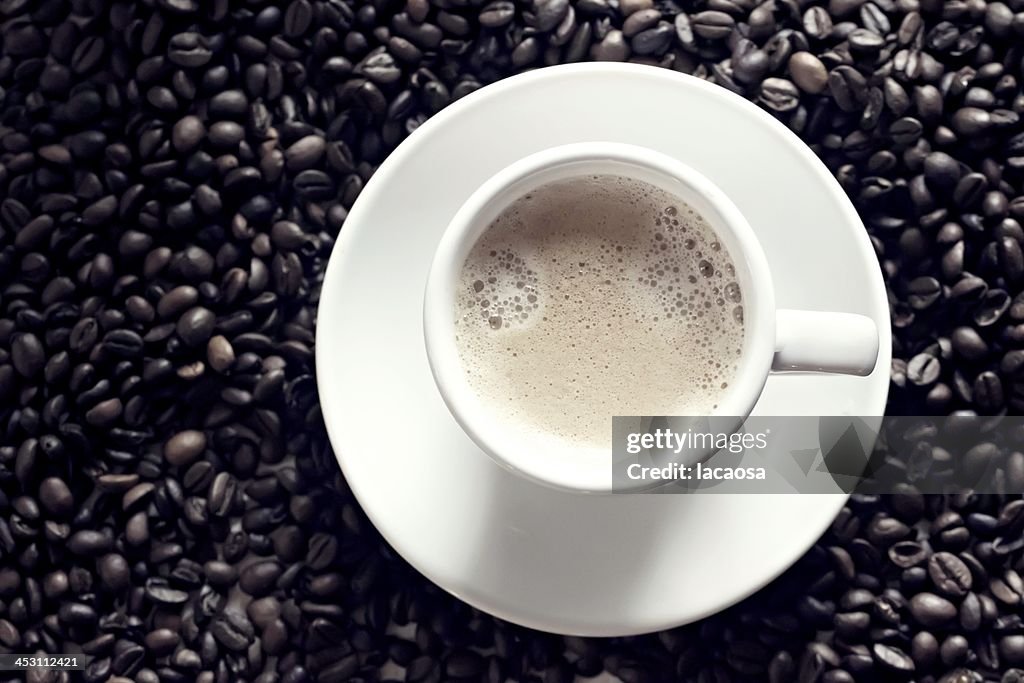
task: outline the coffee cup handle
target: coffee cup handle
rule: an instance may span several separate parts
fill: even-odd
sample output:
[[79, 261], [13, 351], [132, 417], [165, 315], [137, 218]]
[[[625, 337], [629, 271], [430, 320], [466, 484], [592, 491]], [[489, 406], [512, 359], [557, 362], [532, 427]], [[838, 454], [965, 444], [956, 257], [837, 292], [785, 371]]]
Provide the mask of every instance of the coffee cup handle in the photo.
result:
[[847, 313], [779, 309], [776, 318], [776, 344], [772, 368], [773, 372], [802, 371], [847, 374], [861, 376], [869, 375], [875, 367], [879, 349], [879, 336], [877, 326], [872, 319], [862, 315]]

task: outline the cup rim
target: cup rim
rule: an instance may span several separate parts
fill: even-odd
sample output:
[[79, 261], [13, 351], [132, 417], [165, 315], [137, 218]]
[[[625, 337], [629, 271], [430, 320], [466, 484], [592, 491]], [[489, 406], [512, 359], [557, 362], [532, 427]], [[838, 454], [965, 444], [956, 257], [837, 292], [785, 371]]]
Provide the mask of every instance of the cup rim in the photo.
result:
[[[544, 485], [581, 492], [610, 492], [612, 487], [611, 438], [607, 450], [576, 446], [574, 454], [586, 453], [586, 457], [538, 457], [519, 439], [519, 444], [509, 442], [517, 436], [510, 421], [494, 417], [468, 382], [455, 340], [454, 325], [457, 284], [466, 256], [493, 219], [519, 196], [552, 179], [536, 182], [537, 177], [556, 169], [595, 164], [630, 166], [658, 176], [666, 182], [655, 182], [705, 215], [729, 252], [742, 283], [744, 314], [744, 351], [730, 388], [713, 414], [746, 417], [751, 412], [768, 377], [775, 345], [775, 303], [770, 271], [759, 241], [741, 212], [711, 180], [692, 167], [661, 152], [637, 145], [607, 142], [584, 142], [558, 146], [535, 152], [499, 170], [475, 190], [450, 220], [435, 251], [424, 289], [423, 327], [428, 363], [442, 399], [464, 432], [489, 456], [499, 464]], [[512, 188], [518, 188], [519, 193], [494, 203]], [[562, 177], [590, 174], [585, 170]], [[618, 482], [615, 491], [624, 490]]]

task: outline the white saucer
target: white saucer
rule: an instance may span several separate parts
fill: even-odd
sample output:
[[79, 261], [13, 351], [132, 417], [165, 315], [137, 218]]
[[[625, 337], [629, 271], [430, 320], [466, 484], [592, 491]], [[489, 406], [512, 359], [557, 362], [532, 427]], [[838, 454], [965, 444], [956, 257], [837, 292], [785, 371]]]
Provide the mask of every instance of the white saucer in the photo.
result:
[[633, 65], [588, 64], [553, 67], [506, 79], [454, 103], [421, 126], [379, 167], [348, 217], [330, 261], [320, 301], [316, 349], [319, 392], [329, 436], [350, 487], [386, 541], [430, 580], [472, 605], [511, 622], [547, 631], [596, 636], [626, 635], [667, 628], [707, 616], [758, 590], [796, 560], [825, 530], [846, 499], [840, 495], [575, 495], [544, 488], [519, 478], [496, 465], [460, 430], [439, 396], [426, 360], [421, 323], [423, 288], [436, 243], [451, 216], [475, 188], [504, 165], [544, 148], [576, 141], [606, 140], [644, 145], [673, 155], [704, 173], [730, 196], [758, 233], [771, 266], [779, 307], [856, 312], [873, 317], [881, 333], [876, 370], [867, 378], [815, 375], [770, 377], [755, 414], [882, 415], [888, 391], [891, 343], [887, 302], [879, 268], [861, 221], [831, 174], [788, 129], [755, 106], [717, 86], [670, 71]]

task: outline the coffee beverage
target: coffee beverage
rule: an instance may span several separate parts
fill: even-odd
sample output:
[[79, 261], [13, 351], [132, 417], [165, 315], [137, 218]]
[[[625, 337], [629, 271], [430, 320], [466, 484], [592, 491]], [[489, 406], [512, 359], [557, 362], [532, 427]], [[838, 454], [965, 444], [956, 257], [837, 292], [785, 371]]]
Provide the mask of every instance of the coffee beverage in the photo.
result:
[[549, 183], [515, 200], [495, 218], [471, 250], [461, 269], [455, 314], [456, 342], [471, 387], [495, 412], [556, 438], [599, 447], [610, 445], [613, 415], [702, 415], [711, 413], [728, 389], [742, 352], [744, 331], [741, 290], [731, 258], [704, 217], [681, 199], [646, 182], [615, 175], [587, 175]]

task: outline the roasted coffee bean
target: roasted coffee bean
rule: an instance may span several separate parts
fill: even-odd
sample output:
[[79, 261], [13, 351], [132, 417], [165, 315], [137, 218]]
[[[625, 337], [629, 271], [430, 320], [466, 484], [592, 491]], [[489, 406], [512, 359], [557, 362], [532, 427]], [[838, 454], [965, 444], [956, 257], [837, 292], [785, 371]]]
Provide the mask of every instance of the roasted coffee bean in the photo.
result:
[[911, 645], [911, 657], [915, 665], [915, 669], [925, 670], [932, 666], [938, 658], [940, 645], [934, 635], [927, 631], [919, 631], [913, 638]]
[[985, 357], [989, 351], [987, 344], [976, 331], [972, 328], [964, 326], [954, 330], [951, 338], [954, 351], [966, 359], [973, 361], [979, 360]]
[[42, 506], [51, 514], [57, 517], [64, 517], [72, 513], [74, 509], [74, 497], [64, 480], [54, 477], [48, 477], [41, 482], [39, 490], [39, 500]]
[[483, 6], [478, 16], [480, 24], [489, 28], [498, 28], [507, 24], [512, 21], [515, 16], [515, 7], [513, 3], [506, 0], [495, 0]]
[[980, 201], [987, 186], [987, 180], [983, 174], [977, 173], [968, 173], [962, 177], [954, 188], [953, 199], [957, 206], [963, 209], [971, 208]]
[[185, 603], [188, 599], [188, 593], [184, 591], [172, 588], [164, 580], [154, 578], [147, 580], [145, 586], [145, 594], [150, 600], [159, 605], [179, 605]]
[[915, 310], [922, 310], [926, 309], [936, 302], [942, 296], [942, 287], [938, 280], [932, 277], [920, 277], [910, 282], [908, 286], [908, 302]]
[[253, 626], [246, 616], [231, 610], [227, 610], [213, 619], [210, 626], [210, 631], [219, 644], [228, 650], [234, 652], [240, 652], [245, 650], [253, 640], [254, 634]]
[[309, 567], [317, 571], [325, 569], [333, 562], [337, 552], [337, 543], [334, 537], [323, 534], [314, 534], [310, 541], [306, 557], [306, 562]]
[[770, 110], [781, 113], [791, 111], [799, 105], [799, 91], [793, 83], [787, 80], [778, 78], [768, 78], [762, 83], [759, 101]]
[[1016, 605], [1020, 603], [1024, 594], [1024, 582], [1014, 570], [1010, 569], [1005, 571], [1002, 576], [992, 578], [989, 583], [989, 589], [993, 597], [998, 601], [1006, 605]]
[[630, 45], [634, 53], [638, 55], [662, 54], [671, 43], [674, 33], [674, 27], [666, 22], [659, 22], [656, 26], [640, 32], [631, 39]]
[[732, 31], [736, 21], [727, 13], [713, 10], [699, 12], [691, 17], [691, 24], [693, 32], [700, 37], [713, 40], [726, 38]]
[[928, 569], [929, 575], [937, 590], [944, 595], [952, 597], [961, 597], [971, 590], [972, 584], [972, 575], [967, 565], [955, 555], [947, 552], [938, 552], [931, 557], [928, 562]]
[[809, 52], [801, 51], [791, 55], [788, 62], [789, 72], [794, 83], [802, 90], [810, 94], [818, 94], [824, 91], [828, 85], [828, 73], [824, 65], [819, 58]]
[[900, 649], [894, 646], [877, 643], [872, 646], [872, 654], [875, 660], [882, 669], [894, 672], [901, 673], [913, 672], [915, 668], [914, 660], [908, 655]]
[[174, 435], [164, 446], [164, 456], [170, 464], [181, 467], [189, 464], [201, 455], [206, 447], [207, 440], [203, 432], [196, 430], [187, 430]]
[[14, 367], [18, 373], [27, 378], [33, 378], [43, 370], [46, 362], [46, 355], [43, 345], [36, 335], [26, 332], [16, 336], [11, 345], [10, 357]]
[[175, 329], [178, 335], [190, 346], [198, 346], [207, 342], [212, 334], [217, 320], [211, 310], [201, 306], [196, 306], [184, 312], [179, 318]]
[[981, 372], [976, 378], [973, 387], [973, 398], [979, 410], [985, 413], [992, 413], [1002, 409], [1004, 402], [1004, 393], [1002, 383], [998, 375], [990, 371]]
[[213, 480], [208, 495], [208, 507], [210, 514], [222, 517], [228, 515], [234, 506], [237, 493], [237, 483], [234, 477], [228, 472], [219, 472]]
[[643, 31], [653, 27], [658, 23], [662, 16], [660, 11], [651, 8], [636, 12], [628, 16], [622, 25], [622, 32], [625, 37], [631, 38]]
[[986, 110], [975, 107], [963, 107], [954, 113], [952, 119], [952, 127], [955, 132], [970, 137], [978, 135], [986, 131], [992, 124], [992, 118], [990, 113]]
[[904, 541], [895, 544], [889, 548], [888, 553], [891, 562], [898, 567], [902, 569], [907, 569], [924, 562], [927, 557], [927, 551], [924, 547], [917, 543], [912, 541]]
[[935, 594], [924, 592], [914, 596], [909, 603], [911, 615], [923, 626], [927, 628], [942, 627], [957, 616], [957, 609], [951, 602]]
[[[326, 150], [326, 143], [323, 137], [315, 135], [309, 135], [298, 140], [285, 150], [285, 163], [289, 171], [297, 172], [311, 168], [317, 164], [323, 156]], [[367, 68], [374, 69], [373, 65]]]
[[282, 571], [281, 565], [275, 561], [264, 561], [251, 564], [246, 569], [242, 570], [239, 576], [239, 587], [248, 594], [257, 597], [265, 595], [272, 590]]
[[104, 585], [111, 590], [117, 592], [124, 590], [130, 585], [130, 569], [126, 560], [123, 556], [115, 553], [111, 553], [101, 558], [97, 564], [97, 570]]
[[838, 107], [844, 111], [850, 112], [854, 111], [866, 101], [867, 95], [867, 83], [863, 76], [850, 66], [843, 65], [836, 68], [829, 74], [828, 81], [829, 90]]
[[806, 10], [802, 19], [803, 27], [808, 36], [818, 39], [825, 39], [832, 33], [833, 23], [828, 11], [824, 7], [818, 6], [813, 6]]
[[[998, 650], [1000, 655], [1007, 664], [1014, 666], [1024, 664], [1024, 635], [1005, 635], [999, 641]], [[1004, 675], [1003, 680], [1006, 681], [1009, 677]], [[1013, 682], [1014, 678], [1011, 677], [1008, 679]], [[1018, 677], [1017, 680], [1024, 680]]]

